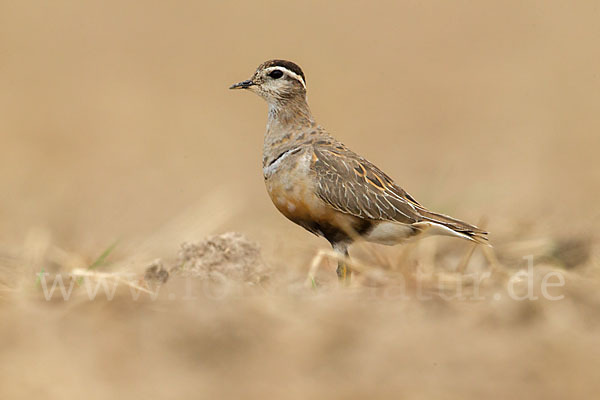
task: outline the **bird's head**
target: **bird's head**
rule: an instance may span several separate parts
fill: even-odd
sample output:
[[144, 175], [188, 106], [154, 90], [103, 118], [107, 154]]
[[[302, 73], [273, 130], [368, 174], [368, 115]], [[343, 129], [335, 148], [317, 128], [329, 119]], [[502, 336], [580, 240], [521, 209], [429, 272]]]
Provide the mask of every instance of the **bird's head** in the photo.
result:
[[298, 65], [292, 62], [284, 60], [270, 60], [261, 64], [250, 79], [232, 85], [229, 89], [242, 89], [249, 90], [261, 96], [270, 104], [284, 103], [290, 100], [306, 99], [306, 83], [304, 74]]

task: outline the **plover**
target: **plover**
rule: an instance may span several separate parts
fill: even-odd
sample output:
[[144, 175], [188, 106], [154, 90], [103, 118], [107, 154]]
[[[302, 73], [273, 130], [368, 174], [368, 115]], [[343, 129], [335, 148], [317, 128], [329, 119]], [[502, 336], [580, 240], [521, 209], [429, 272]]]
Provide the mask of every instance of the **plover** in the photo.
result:
[[[265, 99], [268, 104], [268, 117], [263, 150], [263, 173], [267, 190], [276, 208], [287, 218], [311, 232], [328, 240], [335, 251], [347, 258], [349, 245], [357, 239], [393, 246], [417, 235], [445, 235], [457, 237], [487, 245], [487, 232], [475, 226], [445, 215], [429, 211], [376, 166], [348, 148], [329, 134], [324, 128], [317, 124], [311, 113], [306, 97], [307, 91], [305, 74], [297, 64], [284, 60], [270, 60], [261, 64], [250, 79], [232, 85], [229, 89], [245, 89], [253, 92]], [[337, 276], [344, 281], [349, 281], [351, 272], [345, 261], [338, 261]]]

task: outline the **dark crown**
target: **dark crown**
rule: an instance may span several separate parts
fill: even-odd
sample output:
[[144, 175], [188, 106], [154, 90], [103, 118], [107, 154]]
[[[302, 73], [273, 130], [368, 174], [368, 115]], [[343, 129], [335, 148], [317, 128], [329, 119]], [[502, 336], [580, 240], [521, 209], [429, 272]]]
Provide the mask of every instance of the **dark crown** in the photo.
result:
[[260, 69], [279, 66], [287, 69], [301, 76], [306, 85], [306, 79], [304, 74], [301, 68], [296, 64], [290, 61], [277, 59], [273, 59], [275, 60], [270, 60], [263, 63], [259, 68]]

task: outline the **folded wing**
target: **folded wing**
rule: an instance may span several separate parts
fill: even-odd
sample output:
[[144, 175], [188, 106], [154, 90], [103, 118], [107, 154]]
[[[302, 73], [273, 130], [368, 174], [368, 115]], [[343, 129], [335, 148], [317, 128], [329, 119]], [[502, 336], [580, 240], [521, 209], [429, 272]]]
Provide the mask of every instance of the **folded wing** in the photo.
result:
[[313, 145], [313, 155], [311, 167], [316, 176], [317, 186], [317, 194], [320, 198], [338, 211], [362, 218], [385, 221], [393, 221], [418, 227], [424, 222], [441, 225], [468, 239], [483, 242], [487, 240], [486, 232], [474, 226], [448, 216], [429, 211], [418, 203], [413, 197], [393, 182], [391, 178], [370, 162], [348, 149], [339, 142], [331, 141], [322, 142]]

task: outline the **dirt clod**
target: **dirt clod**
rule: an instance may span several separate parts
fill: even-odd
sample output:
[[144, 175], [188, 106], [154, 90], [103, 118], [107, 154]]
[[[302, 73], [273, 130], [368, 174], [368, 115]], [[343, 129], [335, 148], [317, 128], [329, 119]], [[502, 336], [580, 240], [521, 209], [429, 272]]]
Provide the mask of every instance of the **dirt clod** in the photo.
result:
[[144, 275], [144, 279], [148, 282], [166, 283], [169, 277], [169, 272], [164, 268], [161, 260], [157, 259], [147, 268]]
[[231, 232], [209, 237], [197, 243], [183, 243], [179, 252], [176, 266], [172, 269], [171, 273], [186, 276], [190, 276], [208, 280], [221, 280], [225, 278], [232, 281], [255, 284], [266, 278], [267, 269], [260, 257], [260, 248], [258, 244], [249, 240], [242, 233]]

